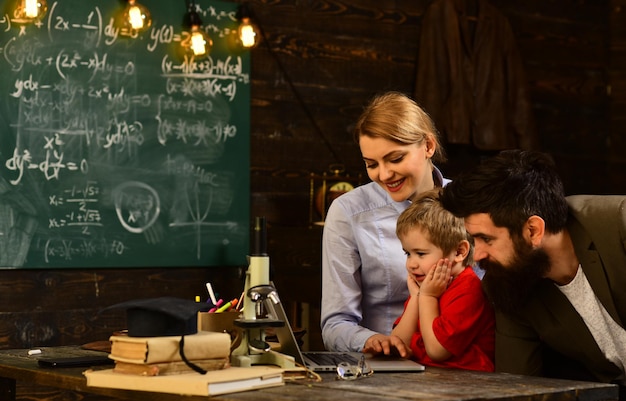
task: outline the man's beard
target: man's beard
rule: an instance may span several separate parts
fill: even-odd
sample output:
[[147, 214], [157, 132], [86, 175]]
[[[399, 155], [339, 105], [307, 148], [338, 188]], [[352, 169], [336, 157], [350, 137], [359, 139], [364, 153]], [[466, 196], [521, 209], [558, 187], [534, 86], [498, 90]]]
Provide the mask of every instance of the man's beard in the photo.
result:
[[506, 313], [516, 313], [524, 306], [537, 283], [541, 280], [550, 267], [549, 257], [542, 248], [535, 249], [520, 237], [513, 237], [513, 242], [515, 255], [513, 261], [506, 267], [499, 263], [490, 261], [486, 259], [479, 262], [480, 267], [486, 271], [482, 283], [488, 297], [496, 309]]

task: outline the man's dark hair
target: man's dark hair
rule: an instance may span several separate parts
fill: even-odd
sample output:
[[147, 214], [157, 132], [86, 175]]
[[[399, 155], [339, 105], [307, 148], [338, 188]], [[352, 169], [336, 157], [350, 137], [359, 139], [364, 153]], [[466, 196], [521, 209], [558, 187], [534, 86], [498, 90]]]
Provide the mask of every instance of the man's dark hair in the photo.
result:
[[568, 210], [562, 182], [555, 169], [555, 164], [549, 155], [536, 151], [506, 150], [493, 157], [485, 160], [473, 169], [462, 173], [444, 188], [441, 200], [444, 207], [459, 217], [466, 217], [472, 214], [481, 213], [488, 213], [496, 226], [508, 228], [511, 235], [521, 235], [523, 226], [530, 216], [537, 215], [545, 221], [547, 233], [559, 233], [566, 225]]

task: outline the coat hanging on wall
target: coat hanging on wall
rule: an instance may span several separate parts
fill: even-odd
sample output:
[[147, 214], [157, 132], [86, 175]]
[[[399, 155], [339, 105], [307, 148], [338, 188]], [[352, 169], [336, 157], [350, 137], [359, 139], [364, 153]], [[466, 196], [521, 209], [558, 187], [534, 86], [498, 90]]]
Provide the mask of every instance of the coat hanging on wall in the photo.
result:
[[520, 148], [529, 149], [537, 147], [535, 129], [522, 60], [516, 45], [513, 32], [507, 19], [486, 0], [434, 0], [423, 15], [420, 40], [415, 98], [433, 118], [445, 143], [468, 145], [482, 151], [495, 151], [510, 148]]

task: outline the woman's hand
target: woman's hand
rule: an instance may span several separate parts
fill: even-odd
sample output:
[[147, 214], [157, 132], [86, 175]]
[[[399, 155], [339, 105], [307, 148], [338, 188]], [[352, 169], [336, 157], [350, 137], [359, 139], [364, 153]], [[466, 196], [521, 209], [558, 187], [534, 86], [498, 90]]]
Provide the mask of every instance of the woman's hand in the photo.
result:
[[400, 337], [393, 335], [388, 336], [381, 334], [375, 334], [367, 339], [362, 351], [364, 353], [391, 355], [398, 355], [404, 358], [408, 358], [411, 354], [410, 348], [404, 343]]

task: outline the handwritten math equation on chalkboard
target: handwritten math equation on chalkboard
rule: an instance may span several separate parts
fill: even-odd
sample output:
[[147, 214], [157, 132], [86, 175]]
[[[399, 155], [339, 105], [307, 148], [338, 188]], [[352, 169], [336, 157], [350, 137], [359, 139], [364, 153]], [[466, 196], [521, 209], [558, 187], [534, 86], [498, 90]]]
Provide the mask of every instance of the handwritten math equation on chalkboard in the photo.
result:
[[46, 17], [33, 25], [15, 25], [7, 14], [0, 18], [0, 94], [3, 100], [0, 112], [0, 166], [0, 267], [120, 267], [237, 265], [245, 263], [249, 239], [249, 55], [228, 48], [226, 39], [237, 29], [235, 4], [197, 1], [206, 29], [216, 44], [210, 56], [201, 60], [185, 57], [178, 51], [185, 36], [181, 23], [185, 8], [166, 0], [152, 10], [153, 24], [149, 30], [133, 37], [121, 36], [114, 19], [120, 5], [106, 0], [61, 0], [51, 3]]

